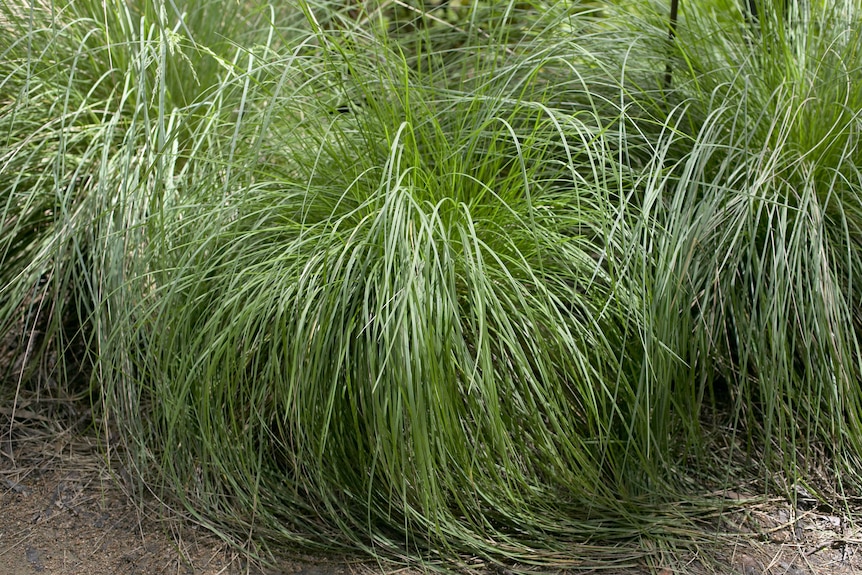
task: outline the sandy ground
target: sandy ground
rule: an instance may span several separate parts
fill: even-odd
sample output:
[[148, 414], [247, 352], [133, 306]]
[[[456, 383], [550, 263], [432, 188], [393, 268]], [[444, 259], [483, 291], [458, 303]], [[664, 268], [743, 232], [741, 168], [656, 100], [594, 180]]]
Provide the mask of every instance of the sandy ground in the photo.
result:
[[[42, 456], [38, 460], [20, 453], [13, 461], [7, 452], [0, 462], [0, 575], [54, 574], [59, 575], [147, 575], [151, 574], [226, 575], [245, 573], [291, 573], [315, 575], [298, 564], [285, 565], [283, 570], [262, 571], [244, 563], [236, 553], [209, 534], [190, 526], [183, 526], [142, 515], [107, 471], [96, 445], [83, 437], [76, 437], [72, 443], [57, 437], [54, 447], [64, 447], [49, 458]], [[346, 569], [339, 565], [325, 571], [334, 575]]]
[[360, 564], [281, 561], [276, 568], [264, 568], [249, 563], [242, 555], [208, 532], [196, 526], [160, 517], [155, 502], [150, 505], [151, 511], [141, 511], [141, 506], [135, 505], [106, 464], [104, 452], [90, 429], [88, 402], [22, 393], [14, 401], [0, 399], [0, 575], [294, 575], [369, 575], [370, 568]]

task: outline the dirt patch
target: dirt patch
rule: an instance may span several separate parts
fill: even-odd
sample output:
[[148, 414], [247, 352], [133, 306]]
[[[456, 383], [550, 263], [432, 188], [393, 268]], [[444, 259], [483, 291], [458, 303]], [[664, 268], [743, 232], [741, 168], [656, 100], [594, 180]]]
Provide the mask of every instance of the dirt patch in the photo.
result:
[[197, 534], [191, 525], [182, 532], [171, 531], [152, 518], [143, 517], [105, 470], [96, 453], [82, 453], [80, 437], [77, 448], [41, 465], [15, 465], [6, 457], [0, 467], [0, 561], [8, 575], [54, 574], [125, 575], [166, 574], [224, 575], [248, 571], [235, 553], [205, 534]]
[[357, 575], [370, 572], [368, 567], [343, 563], [307, 563], [284, 560], [274, 569], [252, 564], [240, 553], [207, 531], [195, 525], [162, 518], [154, 501], [147, 512], [133, 502], [106, 463], [104, 453], [91, 429], [87, 402], [53, 398], [44, 388], [37, 392], [18, 389], [14, 398], [0, 400], [0, 575], [241, 575]]
[[775, 574], [796, 575], [848, 575], [862, 572], [862, 530], [857, 522], [862, 516], [861, 510], [836, 509], [800, 494], [795, 508], [787, 500], [777, 499], [749, 505], [743, 510], [729, 515], [725, 521], [727, 530], [739, 533], [739, 542], [728, 562], [745, 575]]
[[341, 564], [318, 564], [284, 561], [276, 568], [265, 568], [248, 563], [240, 554], [210, 534], [194, 526], [161, 521], [158, 517], [143, 517], [111, 477], [90, 465], [85, 469], [69, 460], [47, 468], [14, 469], [7, 465], [0, 466], [0, 571], [5, 575], [116, 575], [357, 575], [370, 571], [366, 566]]

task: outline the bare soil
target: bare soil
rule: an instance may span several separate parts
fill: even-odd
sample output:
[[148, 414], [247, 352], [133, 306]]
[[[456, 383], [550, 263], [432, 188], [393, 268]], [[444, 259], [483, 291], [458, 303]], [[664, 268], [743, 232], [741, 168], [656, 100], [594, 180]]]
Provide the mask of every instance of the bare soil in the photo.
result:
[[[194, 526], [161, 519], [155, 512], [145, 516], [111, 474], [94, 439], [81, 434], [60, 436], [35, 446], [37, 440], [31, 437], [11, 454], [4, 449], [0, 458], [0, 575], [30, 575], [35, 574], [68, 575], [156, 575], [253, 575], [347, 575], [360, 568], [344, 564], [321, 565], [285, 562], [276, 569], [264, 569], [249, 563], [237, 552], [212, 535]], [[5, 427], [5, 447], [9, 446], [9, 427]]]
[[199, 526], [176, 519], [165, 518], [157, 501], [141, 502], [125, 491], [123, 477], [114, 471], [123, 468], [116, 462], [107, 462], [104, 450], [92, 429], [89, 402], [85, 397], [68, 397], [45, 377], [35, 390], [0, 379], [0, 575], [289, 575], [369, 575], [370, 568], [359, 563], [283, 560], [275, 567], [265, 567], [247, 560], [246, 556]]

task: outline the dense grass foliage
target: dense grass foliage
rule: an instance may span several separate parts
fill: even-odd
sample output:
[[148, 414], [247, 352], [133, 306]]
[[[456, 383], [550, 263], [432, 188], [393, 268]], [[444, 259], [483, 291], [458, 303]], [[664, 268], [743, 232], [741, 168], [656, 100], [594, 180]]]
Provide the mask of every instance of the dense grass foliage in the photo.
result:
[[[295, 546], [467, 567], [471, 557], [560, 567], [628, 561], [661, 544], [697, 544], [698, 522], [721, 504], [706, 494], [759, 474], [767, 489], [791, 491], [813, 463], [830, 467], [840, 489], [859, 490], [862, 401], [860, 358], [862, 234], [860, 11], [850, 2], [812, 2], [783, 13], [762, 8], [755, 23], [729, 0], [684, 5], [674, 40], [668, 43], [665, 7], [563, 2], [455, 3], [444, 8], [414, 2], [292, 3], [283, 8], [216, 2], [3, 4], [0, 10], [0, 201], [0, 327], [26, 326], [27, 374], [67, 381], [62, 360], [75, 336], [75, 353], [88, 355], [106, 437], [115, 437], [141, 485], [181, 512], [255, 554]], [[732, 445], [761, 462], [745, 471], [720, 445]], [[663, 82], [670, 61], [673, 85]]]
[[[680, 53], [690, 69], [677, 78], [688, 117], [678, 126], [691, 137], [692, 152], [677, 162], [674, 194], [667, 208], [664, 253], [674, 253], [667, 274], [687, 278], [697, 344], [685, 355], [701, 376], [711, 377], [727, 391], [750, 441], [762, 440], [769, 463], [793, 469], [797, 458], [815, 444], [827, 444], [837, 458], [850, 457], [847, 468], [858, 481], [860, 356], [858, 272], [860, 263], [860, 194], [862, 151], [859, 147], [862, 106], [859, 11], [849, 3], [790, 3], [787, 13], [763, 11], [756, 30], [734, 31], [706, 14], [692, 14], [680, 37]], [[705, 38], [722, 38], [708, 46]]]

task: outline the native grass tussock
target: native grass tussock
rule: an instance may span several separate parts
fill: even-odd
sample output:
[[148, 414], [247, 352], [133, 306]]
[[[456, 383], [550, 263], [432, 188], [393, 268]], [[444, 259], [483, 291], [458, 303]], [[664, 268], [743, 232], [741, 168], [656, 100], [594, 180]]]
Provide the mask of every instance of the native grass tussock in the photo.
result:
[[[0, 19], [17, 34], [0, 39], [2, 234], [0, 238], [0, 325], [8, 330], [25, 316], [39, 340], [28, 376], [38, 386], [40, 355], [78, 338], [92, 365], [92, 386], [142, 485], [204, 525], [261, 553], [289, 545], [456, 563], [469, 557], [573, 567], [572, 548], [601, 563], [643, 555], [635, 532], [678, 546], [696, 537], [698, 521], [718, 506], [702, 494], [743, 479], [714, 447], [715, 421], [732, 429], [741, 448], [761, 457], [760, 476], [804, 480], [811, 455], [825, 445], [841, 489], [858, 490], [860, 434], [860, 186], [860, 14], [850, 3], [812, 2], [786, 15], [763, 10], [753, 25], [732, 2], [684, 5], [672, 45], [659, 6], [643, 2], [635, 10], [575, 3], [509, 3], [503, 11], [483, 5], [447, 14], [361, 2], [345, 9], [298, 1], [279, 8], [239, 3], [90, 3], [3, 5]], [[668, 60], [674, 84], [662, 85]]]

